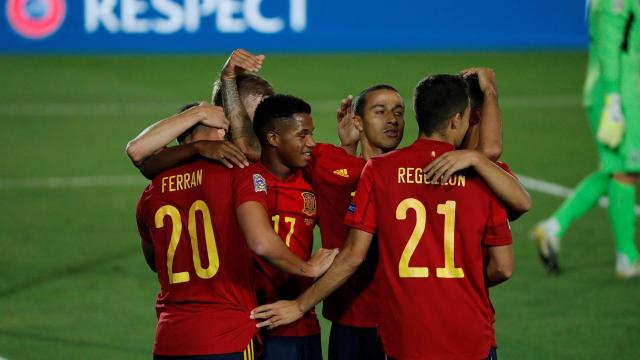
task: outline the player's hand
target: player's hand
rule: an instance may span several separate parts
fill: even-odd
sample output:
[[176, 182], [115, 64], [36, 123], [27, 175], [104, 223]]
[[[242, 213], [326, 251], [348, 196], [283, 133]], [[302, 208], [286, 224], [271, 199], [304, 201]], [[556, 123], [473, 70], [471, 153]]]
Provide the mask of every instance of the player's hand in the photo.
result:
[[440, 179], [439, 182], [444, 184], [456, 172], [476, 165], [480, 159], [481, 154], [475, 150], [457, 150], [445, 153], [440, 156], [427, 165], [423, 170], [425, 179], [432, 181], [435, 179]]
[[490, 92], [497, 93], [496, 76], [494, 70], [490, 68], [477, 67], [475, 68], [468, 68], [461, 71], [460, 73], [465, 79], [471, 75], [475, 74], [478, 76], [478, 80], [481, 91], [486, 94]]
[[250, 314], [250, 318], [264, 320], [256, 324], [257, 328], [268, 327], [268, 329], [272, 329], [278, 326], [289, 324], [297, 320], [304, 315], [296, 301], [281, 300], [274, 303], [260, 306], [252, 310]]
[[353, 123], [353, 118], [354, 114], [352, 106], [353, 104], [353, 96], [349, 95], [348, 97], [341, 100], [340, 106], [336, 114], [338, 134], [340, 140], [341, 146], [352, 146], [357, 144], [360, 139], [360, 133]]
[[338, 249], [327, 249], [321, 248], [309, 259], [307, 263], [312, 266], [313, 270], [311, 276], [312, 277], [319, 277], [326, 272], [333, 262], [339, 251]]
[[243, 168], [249, 165], [249, 163], [246, 157], [239, 148], [229, 141], [223, 140], [218, 141], [202, 140], [194, 143], [200, 155], [204, 157], [221, 163], [229, 168], [236, 166]]
[[602, 111], [599, 125], [597, 133], [597, 138], [599, 142], [613, 149], [617, 148], [620, 144], [624, 135], [625, 121], [621, 106], [621, 101], [620, 94], [616, 93], [611, 93], [606, 95], [605, 100], [605, 105]]
[[230, 123], [228, 119], [225, 116], [223, 107], [216, 106], [208, 102], [200, 102], [197, 109], [201, 118], [200, 123], [207, 126], [212, 127], [228, 130]]
[[237, 49], [233, 51], [223, 67], [220, 77], [224, 80], [233, 79], [239, 74], [248, 71], [258, 72], [261, 68], [265, 57], [264, 55], [254, 55], [243, 49]]

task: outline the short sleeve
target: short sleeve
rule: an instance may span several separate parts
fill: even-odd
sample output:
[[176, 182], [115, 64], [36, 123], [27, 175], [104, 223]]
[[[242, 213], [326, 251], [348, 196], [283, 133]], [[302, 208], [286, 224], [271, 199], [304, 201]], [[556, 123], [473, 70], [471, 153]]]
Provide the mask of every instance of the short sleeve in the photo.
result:
[[490, 201], [490, 213], [483, 240], [483, 245], [488, 246], [493, 246], [512, 245], [512, 237], [505, 207], [493, 197]]
[[237, 208], [245, 202], [254, 201], [258, 202], [266, 209], [268, 208], [267, 203], [267, 184], [263, 175], [258, 171], [258, 167], [254, 165], [241, 169], [235, 167], [232, 171], [232, 184], [234, 195], [234, 207]]
[[361, 177], [352, 202], [349, 206], [345, 218], [345, 225], [373, 234], [377, 231], [377, 220], [376, 207], [374, 193], [374, 175], [372, 167], [372, 160], [369, 160], [362, 171]]

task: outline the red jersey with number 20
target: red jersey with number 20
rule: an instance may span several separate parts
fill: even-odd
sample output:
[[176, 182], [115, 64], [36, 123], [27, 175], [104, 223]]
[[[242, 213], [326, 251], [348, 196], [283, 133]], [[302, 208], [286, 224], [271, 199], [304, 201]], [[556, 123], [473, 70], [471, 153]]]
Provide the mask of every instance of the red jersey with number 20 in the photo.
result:
[[[311, 183], [318, 199], [318, 217], [323, 247], [330, 249], [343, 247], [347, 239], [350, 228], [344, 224], [344, 217], [355, 192], [362, 170], [367, 162], [363, 158], [348, 154], [343, 148], [328, 144], [317, 144], [312, 151], [312, 158], [305, 170], [305, 174]], [[372, 328], [377, 326], [376, 311], [379, 298], [373, 282], [377, 263], [377, 247], [372, 246], [366, 260], [352, 277], [342, 286], [326, 298], [323, 302], [323, 315], [330, 321], [349, 326], [365, 328]]]
[[256, 332], [255, 321], [249, 319], [249, 313], [256, 306], [252, 262], [252, 255], [237, 221], [235, 208], [248, 201], [256, 201], [266, 207], [266, 191], [253, 176], [250, 167], [243, 169], [231, 169], [202, 160], [166, 171], [156, 177], [142, 194], [137, 207], [137, 223], [143, 241], [152, 242], [155, 253], [155, 265], [160, 288], [156, 303], [158, 321], [154, 346], [154, 355], [203, 355], [242, 352]]
[[448, 143], [419, 139], [410, 146], [369, 160], [360, 179], [353, 205], [349, 210], [346, 219], [348, 226], [370, 233], [378, 232], [380, 259], [378, 274], [380, 297], [379, 329], [385, 352], [397, 359], [483, 359], [495, 344], [493, 324], [494, 320], [493, 310], [484, 279], [484, 249], [489, 246], [510, 245], [512, 240], [505, 210], [482, 180], [473, 172], [454, 174], [446, 184], [427, 182], [421, 170], [436, 157], [455, 148]]
[[[266, 179], [268, 204], [267, 209], [273, 223], [275, 231], [285, 243], [291, 252], [303, 260], [310, 260], [313, 244], [313, 232], [316, 222], [316, 197], [309, 183], [305, 180], [301, 171], [297, 169], [288, 179], [283, 180], [269, 172], [263, 164], [257, 162], [255, 171]], [[262, 304], [272, 303], [278, 300], [293, 300], [313, 284], [313, 279], [289, 274], [278, 269], [256, 256], [257, 268], [256, 273], [258, 302]], [[298, 320], [290, 324], [268, 331], [268, 336], [306, 336], [320, 333], [320, 329], [314, 308]]]

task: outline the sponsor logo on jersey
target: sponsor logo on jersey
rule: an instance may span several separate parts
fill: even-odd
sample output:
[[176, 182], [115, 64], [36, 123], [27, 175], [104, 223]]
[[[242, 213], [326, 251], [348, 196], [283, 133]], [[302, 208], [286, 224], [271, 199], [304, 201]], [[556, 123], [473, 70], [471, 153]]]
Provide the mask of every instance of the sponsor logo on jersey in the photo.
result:
[[338, 169], [333, 171], [333, 174], [335, 174], [342, 177], [349, 178], [348, 170], [346, 168], [344, 169]]
[[266, 182], [263, 176], [259, 174], [253, 174], [254, 191], [257, 192], [267, 192], [267, 187]]
[[310, 192], [302, 192], [301, 194], [303, 198], [304, 202], [303, 208], [302, 210], [305, 215], [311, 216], [315, 216], [316, 212], [316, 201], [315, 194]]
[[66, 4], [65, 0], [7, 0], [6, 5], [6, 15], [11, 28], [18, 34], [23, 37], [30, 39], [41, 39], [49, 36], [55, 33], [63, 22], [66, 15]]

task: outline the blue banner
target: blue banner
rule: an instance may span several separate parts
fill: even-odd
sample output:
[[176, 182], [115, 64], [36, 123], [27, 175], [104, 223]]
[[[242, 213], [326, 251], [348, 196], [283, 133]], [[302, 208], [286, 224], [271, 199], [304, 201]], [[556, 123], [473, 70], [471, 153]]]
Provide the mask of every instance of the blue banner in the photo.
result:
[[261, 51], [311, 52], [328, 51], [407, 51], [537, 49], [577, 49], [586, 47], [587, 37], [584, 16], [585, 0], [532, 0], [528, 1], [488, 0], [422, 0], [121, 0], [4, 0], [3, 19], [0, 23], [0, 53], [174, 53], [227, 52], [238, 47]]

